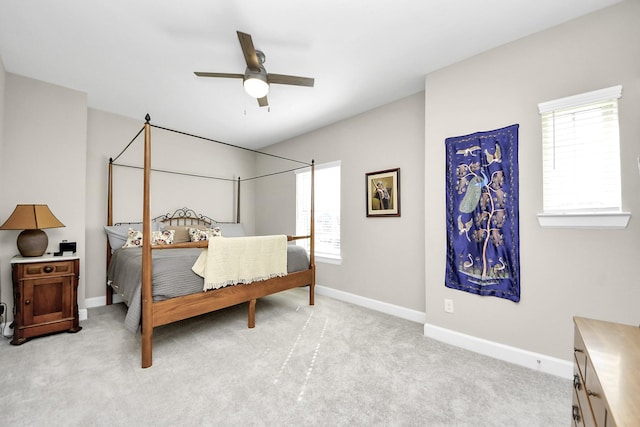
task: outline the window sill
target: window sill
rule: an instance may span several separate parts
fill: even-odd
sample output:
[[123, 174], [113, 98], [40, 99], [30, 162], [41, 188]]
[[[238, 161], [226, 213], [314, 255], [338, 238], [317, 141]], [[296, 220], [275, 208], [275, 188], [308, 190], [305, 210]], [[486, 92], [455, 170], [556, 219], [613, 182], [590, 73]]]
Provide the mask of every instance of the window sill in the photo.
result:
[[541, 213], [537, 214], [539, 225], [544, 228], [564, 228], [587, 229], [623, 229], [627, 227], [631, 214], [630, 212], [610, 212], [606, 213], [559, 213], [555, 214], [547, 213]]

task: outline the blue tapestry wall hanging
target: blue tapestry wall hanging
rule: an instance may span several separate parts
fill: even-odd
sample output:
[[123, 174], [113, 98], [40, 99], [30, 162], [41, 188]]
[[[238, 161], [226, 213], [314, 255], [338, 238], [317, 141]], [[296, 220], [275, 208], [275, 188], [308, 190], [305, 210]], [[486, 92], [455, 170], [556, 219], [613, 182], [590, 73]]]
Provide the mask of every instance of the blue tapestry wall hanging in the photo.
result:
[[518, 183], [518, 123], [501, 129], [446, 139], [446, 184], [447, 260], [445, 282], [446, 287], [457, 289], [484, 296], [494, 296], [518, 302], [520, 297], [519, 244]]

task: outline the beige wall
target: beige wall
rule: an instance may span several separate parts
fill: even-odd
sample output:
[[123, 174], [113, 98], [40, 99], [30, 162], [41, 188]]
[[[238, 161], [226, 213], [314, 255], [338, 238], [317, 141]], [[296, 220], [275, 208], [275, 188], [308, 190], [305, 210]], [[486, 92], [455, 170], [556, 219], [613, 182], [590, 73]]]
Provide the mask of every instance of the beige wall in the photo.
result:
[[[317, 164], [341, 160], [341, 237], [342, 265], [336, 265], [319, 263], [317, 267], [317, 284], [405, 308], [424, 312], [424, 192], [422, 184], [424, 180], [424, 94], [420, 93], [271, 147], [270, 152], [309, 162], [314, 158]], [[258, 217], [257, 228], [261, 233], [295, 232], [295, 177], [289, 176], [257, 183], [256, 206], [261, 206], [261, 213]], [[366, 218], [365, 173], [400, 167], [401, 217], [381, 218]], [[259, 167], [266, 172], [275, 161], [259, 158]], [[271, 188], [279, 188], [277, 199], [273, 199]]]
[[[3, 144], [0, 177], [4, 194], [0, 202], [0, 217], [3, 222], [19, 203], [45, 203], [66, 227], [46, 230], [49, 240], [48, 252], [56, 252], [59, 248], [58, 243], [64, 239], [77, 242], [79, 256], [84, 259], [85, 247], [85, 180], [87, 95], [83, 93], [12, 74], [6, 73], [4, 104]], [[13, 304], [11, 289], [10, 258], [17, 253], [16, 242], [19, 231], [1, 231], [0, 236], [0, 258], [2, 262], [2, 298], [11, 308]], [[85, 266], [81, 265], [78, 299], [81, 308], [84, 304]]]
[[[640, 60], [637, 43], [640, 38], [640, 1], [628, 1], [621, 4], [490, 51], [430, 74], [426, 77], [425, 92], [426, 139], [425, 143], [426, 305], [427, 323], [487, 340], [568, 360], [572, 350], [572, 316], [580, 315], [634, 324], [640, 323], [640, 284], [635, 266], [640, 258], [639, 225], [636, 216], [640, 208], [640, 181], [636, 159], [640, 152]], [[446, 238], [445, 231], [445, 169], [444, 140], [448, 137], [504, 127], [519, 122], [521, 297], [520, 304], [493, 297], [484, 297], [446, 288], [444, 284]], [[541, 229], [535, 216], [542, 208], [540, 122], [537, 103], [622, 83], [623, 95], [619, 102], [622, 172], [623, 210], [634, 213], [629, 226], [623, 230]], [[452, 315], [443, 311], [444, 298], [453, 299], [455, 311]]]

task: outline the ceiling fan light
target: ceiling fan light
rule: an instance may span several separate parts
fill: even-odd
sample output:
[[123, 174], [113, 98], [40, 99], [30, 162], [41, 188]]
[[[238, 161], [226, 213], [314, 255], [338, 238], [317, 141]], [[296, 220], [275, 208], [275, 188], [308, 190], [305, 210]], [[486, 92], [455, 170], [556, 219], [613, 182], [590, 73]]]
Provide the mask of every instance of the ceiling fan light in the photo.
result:
[[251, 96], [255, 98], [262, 98], [268, 94], [269, 88], [269, 84], [259, 76], [254, 77], [246, 78], [243, 83], [246, 92]]

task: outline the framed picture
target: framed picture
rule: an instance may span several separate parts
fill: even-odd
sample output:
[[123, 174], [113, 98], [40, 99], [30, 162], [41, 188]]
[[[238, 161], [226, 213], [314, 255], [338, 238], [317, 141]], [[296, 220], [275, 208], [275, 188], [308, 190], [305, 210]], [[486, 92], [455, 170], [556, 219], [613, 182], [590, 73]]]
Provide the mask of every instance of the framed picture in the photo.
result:
[[366, 209], [367, 217], [388, 216], [400, 217], [400, 168], [392, 169], [368, 173], [366, 173], [366, 197], [367, 205]]

